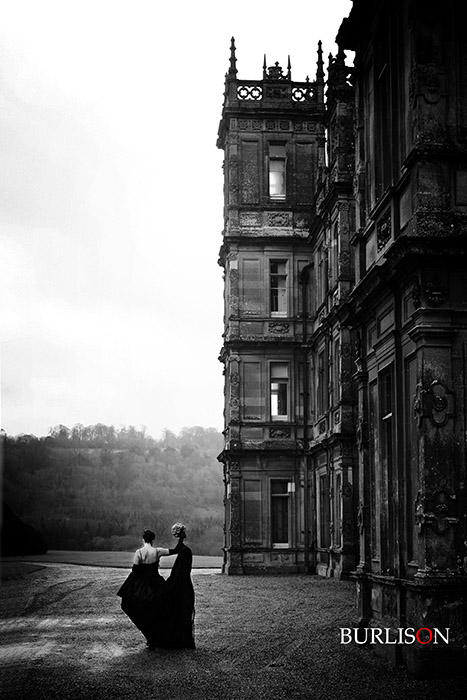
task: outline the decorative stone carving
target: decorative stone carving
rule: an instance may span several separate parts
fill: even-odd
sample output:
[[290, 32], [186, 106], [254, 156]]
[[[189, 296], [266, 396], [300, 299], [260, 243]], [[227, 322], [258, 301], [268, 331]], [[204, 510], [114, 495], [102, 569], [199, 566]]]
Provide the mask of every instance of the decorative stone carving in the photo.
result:
[[289, 428], [284, 428], [280, 427], [282, 428], [270, 428], [269, 430], [269, 434], [270, 438], [285, 439], [290, 439], [291, 435], [291, 429]]
[[431, 63], [424, 66], [419, 66], [419, 87], [423, 94], [425, 101], [430, 104], [435, 104], [440, 101], [441, 93], [441, 85], [439, 68], [435, 63]]
[[415, 520], [418, 533], [421, 534], [425, 526], [430, 526], [436, 534], [441, 535], [448, 531], [449, 528], [458, 523], [458, 518], [451, 513], [452, 507], [457, 497], [449, 491], [446, 487], [442, 486], [432, 491], [428, 492], [424, 495], [419, 490], [415, 502]]
[[379, 252], [387, 244], [391, 237], [392, 229], [391, 210], [388, 208], [387, 210], [377, 223], [377, 247]]
[[233, 475], [240, 472], [240, 464], [238, 460], [231, 460], [230, 463], [230, 471], [232, 475]]
[[271, 66], [266, 69], [266, 65], [263, 66], [263, 78], [269, 81], [281, 81], [290, 79], [290, 65], [289, 68], [289, 73], [284, 75], [283, 70], [278, 61], [276, 61], [273, 66]]
[[233, 423], [238, 423], [240, 419], [240, 411], [239, 388], [240, 378], [238, 372], [231, 369], [229, 377], [230, 393], [229, 399], [230, 417], [230, 421]]
[[257, 227], [261, 226], [261, 212], [240, 212], [240, 225], [243, 227]]
[[350, 357], [351, 353], [351, 348], [350, 343], [345, 342], [347, 343], [342, 343], [341, 348], [341, 356], [344, 358]]
[[344, 251], [340, 252], [338, 257], [338, 261], [340, 265], [345, 267], [349, 265], [350, 259], [350, 253], [347, 251]]
[[261, 100], [262, 96], [262, 90], [261, 86], [255, 85], [248, 85], [244, 84], [237, 87], [237, 98], [240, 100], [252, 100], [254, 101]]
[[432, 280], [426, 283], [424, 291], [428, 302], [433, 306], [437, 306], [444, 303], [447, 295], [446, 290], [442, 284], [437, 276], [434, 276]]
[[413, 304], [415, 308], [419, 308], [421, 305], [421, 288], [418, 282], [418, 280], [414, 285], [411, 295], [413, 302]]
[[268, 324], [268, 330], [270, 333], [277, 334], [286, 334], [288, 333], [290, 329], [290, 325], [289, 323], [281, 322], [271, 322], [269, 323]]
[[435, 380], [430, 384], [429, 390], [424, 390], [421, 384], [417, 385], [414, 398], [413, 409], [414, 418], [417, 420], [419, 429], [422, 426], [424, 418], [428, 418], [435, 427], [441, 427], [447, 424], [448, 420], [453, 417], [455, 412], [454, 403], [454, 394], [441, 381]]
[[298, 229], [308, 229], [310, 225], [310, 218], [309, 214], [303, 213], [297, 213], [295, 214], [294, 215], [294, 227]]
[[267, 212], [267, 226], [276, 227], [286, 227], [290, 225], [290, 217], [288, 212]]
[[289, 91], [288, 87], [284, 86], [274, 85], [266, 85], [265, 94], [265, 98], [272, 100], [278, 100], [287, 99]]
[[239, 280], [238, 269], [230, 268], [229, 273], [230, 288], [229, 301], [230, 311], [232, 315], [238, 315], [239, 303]]

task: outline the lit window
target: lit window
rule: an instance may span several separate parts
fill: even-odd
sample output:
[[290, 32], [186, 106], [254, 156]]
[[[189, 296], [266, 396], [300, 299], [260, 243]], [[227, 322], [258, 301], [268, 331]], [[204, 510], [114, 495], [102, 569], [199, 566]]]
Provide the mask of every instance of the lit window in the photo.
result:
[[271, 511], [272, 541], [273, 545], [288, 545], [289, 537], [289, 495], [288, 482], [284, 480], [275, 480], [271, 482]]
[[269, 194], [271, 198], [280, 199], [285, 199], [286, 191], [285, 173], [286, 171], [286, 162], [285, 145], [271, 144], [269, 148]]
[[276, 316], [287, 316], [287, 286], [286, 261], [278, 261], [270, 260], [270, 307], [271, 315]]
[[271, 406], [271, 420], [288, 420], [288, 381], [289, 369], [287, 363], [271, 363], [271, 364], [270, 376], [271, 378], [270, 402]]

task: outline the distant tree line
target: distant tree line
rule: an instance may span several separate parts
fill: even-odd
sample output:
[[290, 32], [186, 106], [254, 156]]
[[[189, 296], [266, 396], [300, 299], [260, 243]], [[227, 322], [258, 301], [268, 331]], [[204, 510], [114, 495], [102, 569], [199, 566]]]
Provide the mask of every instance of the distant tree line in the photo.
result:
[[220, 555], [223, 541], [223, 490], [221, 466], [216, 458], [222, 448], [222, 436], [216, 429], [199, 427], [185, 428], [177, 435], [166, 429], [159, 441], [149, 436], [145, 428], [107, 426], [99, 423], [91, 426], [76, 425], [71, 428], [61, 425], [52, 428], [46, 437], [26, 435], [4, 437], [4, 499], [13, 512], [43, 535], [50, 549], [109, 550], [127, 551], [139, 547], [143, 528], [154, 529], [158, 545], [173, 545], [170, 525], [179, 519], [187, 524], [189, 544], [197, 554]]

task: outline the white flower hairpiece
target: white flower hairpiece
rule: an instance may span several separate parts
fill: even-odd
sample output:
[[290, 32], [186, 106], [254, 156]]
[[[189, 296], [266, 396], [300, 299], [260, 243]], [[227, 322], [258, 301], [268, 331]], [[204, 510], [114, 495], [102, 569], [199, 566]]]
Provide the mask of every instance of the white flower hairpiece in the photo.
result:
[[171, 527], [171, 531], [174, 536], [179, 538], [181, 534], [186, 534], [185, 531], [186, 529], [184, 524], [179, 522], [177, 522]]

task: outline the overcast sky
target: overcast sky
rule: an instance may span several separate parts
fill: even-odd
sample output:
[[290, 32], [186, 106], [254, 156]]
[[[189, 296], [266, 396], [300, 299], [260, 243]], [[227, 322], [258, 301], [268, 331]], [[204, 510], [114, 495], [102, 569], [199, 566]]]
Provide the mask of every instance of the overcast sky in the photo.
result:
[[177, 432], [184, 426], [223, 427], [223, 369], [217, 359], [222, 342], [222, 270], [217, 264], [222, 228], [222, 152], [215, 148], [232, 34], [236, 37], [238, 78], [261, 79], [264, 52], [269, 66], [277, 61], [285, 67], [290, 53], [293, 80], [315, 79], [317, 41], [322, 40], [325, 59], [337, 50], [334, 40], [341, 21], [351, 11], [351, 0], [268, 2], [238, 0], [234, 3], [144, 0], [0, 0], [0, 277], [2, 412], [1, 425], [8, 434], [31, 433], [44, 436], [54, 424], [97, 423], [144, 426], [156, 438], [165, 427]]

